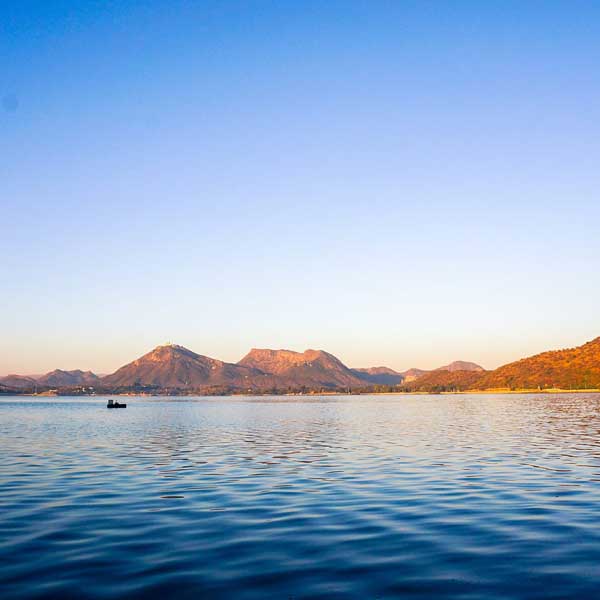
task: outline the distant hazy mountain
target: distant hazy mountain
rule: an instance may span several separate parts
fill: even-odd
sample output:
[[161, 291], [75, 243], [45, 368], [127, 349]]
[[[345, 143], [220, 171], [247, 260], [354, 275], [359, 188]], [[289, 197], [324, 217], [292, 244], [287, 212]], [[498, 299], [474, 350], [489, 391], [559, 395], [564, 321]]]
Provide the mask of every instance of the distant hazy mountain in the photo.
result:
[[363, 386], [365, 382], [357, 374], [347, 367], [336, 357], [322, 350], [307, 350], [302, 353], [287, 350], [252, 349], [237, 365], [254, 368], [277, 377], [280, 387], [312, 387], [319, 388], [358, 387]]
[[400, 373], [403, 377], [405, 382], [410, 382], [415, 380], [429, 372], [429, 371], [416, 368], [412, 368]]
[[400, 373], [388, 367], [373, 367], [369, 368], [355, 368], [351, 371], [366, 383], [382, 385], [396, 385], [400, 383], [404, 380], [404, 376]]
[[[446, 372], [483, 372], [486, 370], [476, 363], [464, 361], [455, 361], [447, 365], [431, 370], [425, 370], [412, 368], [402, 373], [404, 378], [403, 383], [410, 383], [414, 381], [419, 381], [425, 376], [439, 371]], [[433, 380], [444, 379], [443, 375], [431, 378]]]
[[426, 373], [411, 381], [403, 384], [404, 389], [411, 391], [427, 392], [438, 391], [452, 391], [456, 390], [463, 391], [473, 389], [478, 389], [479, 383], [486, 371], [467, 370], [463, 371], [457, 370], [438, 369]]
[[48, 387], [52, 388], [67, 387], [73, 387], [83, 385], [95, 385], [99, 382], [99, 378], [95, 374], [90, 371], [85, 372], [80, 370], [68, 371], [58, 369], [44, 375], [36, 376], [31, 376], [9, 375], [5, 377], [0, 377], [0, 383], [7, 387], [15, 389], [31, 389]]
[[434, 370], [441, 371], [448, 371], [452, 372], [457, 371], [468, 371], [481, 372], [485, 370], [484, 368], [477, 364], [472, 362], [462, 361], [454, 361], [448, 365], [440, 367]]
[[129, 387], [137, 384], [157, 386], [163, 388], [189, 388], [205, 386], [230, 386], [242, 388], [260, 385], [263, 374], [255, 369], [245, 366], [228, 363], [198, 354], [179, 345], [160, 346], [138, 359], [120, 368], [116, 372], [101, 379], [101, 385], [115, 387]]
[[72, 387], [84, 385], [94, 386], [99, 383], [99, 377], [90, 371], [75, 370], [67, 371], [57, 369], [37, 378], [37, 382], [39, 385], [52, 387]]
[[4, 377], [0, 377], [0, 383], [9, 388], [18, 389], [33, 389], [37, 386], [37, 381], [31, 377], [27, 376], [23, 376], [14, 374], [11, 374]]

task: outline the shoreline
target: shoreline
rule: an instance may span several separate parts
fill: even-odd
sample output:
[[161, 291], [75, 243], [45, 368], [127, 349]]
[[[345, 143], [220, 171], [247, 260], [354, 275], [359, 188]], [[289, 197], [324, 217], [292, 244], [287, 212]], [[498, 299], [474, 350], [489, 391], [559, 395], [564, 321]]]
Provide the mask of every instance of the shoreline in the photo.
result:
[[351, 393], [334, 391], [318, 392], [268, 394], [257, 392], [251, 392], [224, 394], [204, 394], [200, 393], [180, 394], [159, 393], [155, 394], [141, 393], [106, 393], [86, 394], [50, 393], [46, 392], [38, 393], [22, 393], [0, 394], [0, 399], [3, 395], [7, 397], [16, 396], [42, 398], [55, 397], [80, 397], [84, 398], [105, 397], [149, 397], [191, 398], [204, 397], [212, 398], [227, 397], [289, 397], [352, 396], [429, 396], [452, 395], [524, 395], [545, 394], [549, 395], [568, 394], [587, 394], [600, 393], [600, 389], [558, 389], [554, 388], [542, 389], [524, 389], [512, 390], [504, 388], [498, 389], [444, 391], [438, 392], [415, 391], [411, 392], [394, 391], [380, 392], [363, 392]]

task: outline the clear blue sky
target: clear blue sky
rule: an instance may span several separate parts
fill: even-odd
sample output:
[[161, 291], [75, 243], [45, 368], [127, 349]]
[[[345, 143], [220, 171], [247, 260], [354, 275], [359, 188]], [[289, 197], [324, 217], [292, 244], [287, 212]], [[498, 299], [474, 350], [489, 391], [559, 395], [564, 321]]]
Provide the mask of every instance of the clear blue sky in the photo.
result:
[[542, 1], [184, 2], [24, 0], [0, 4], [0, 147], [1, 255], [0, 372], [38, 373], [58, 367], [110, 371], [166, 340], [224, 360], [237, 361], [250, 347], [325, 348], [352, 366], [434, 367], [454, 359], [474, 360], [489, 368], [544, 349], [575, 345], [600, 335], [600, 2]]

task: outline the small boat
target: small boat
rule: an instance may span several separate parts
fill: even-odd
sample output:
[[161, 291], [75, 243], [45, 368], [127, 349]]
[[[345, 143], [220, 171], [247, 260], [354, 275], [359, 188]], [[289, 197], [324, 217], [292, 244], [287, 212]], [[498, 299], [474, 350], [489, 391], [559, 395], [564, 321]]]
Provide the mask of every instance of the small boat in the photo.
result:
[[127, 404], [126, 403], [122, 403], [116, 402], [112, 399], [108, 400], [107, 408], [111, 409], [112, 408], [126, 408]]

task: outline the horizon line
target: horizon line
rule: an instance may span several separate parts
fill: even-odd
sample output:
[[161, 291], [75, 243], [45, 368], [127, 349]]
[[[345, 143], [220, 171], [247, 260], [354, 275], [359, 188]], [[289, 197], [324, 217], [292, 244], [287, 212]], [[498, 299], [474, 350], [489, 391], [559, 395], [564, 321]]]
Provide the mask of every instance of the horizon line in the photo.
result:
[[[103, 369], [96, 370], [89, 368], [76, 367], [72, 369], [55, 367], [47, 371], [34, 373], [30, 372], [26, 372], [18, 373], [14, 371], [4, 373], [0, 373], [0, 377], [16, 376], [32, 378], [45, 375], [57, 370], [66, 372], [80, 370], [84, 372], [90, 371], [97, 376], [103, 376], [111, 374], [115, 372], [122, 367], [159, 348], [166, 347], [179, 347], [199, 355], [214, 359], [216, 358], [208, 354], [201, 354], [183, 345], [171, 342], [167, 342], [152, 347], [151, 349], [119, 366], [112, 371], [107, 372]], [[246, 356], [251, 350], [267, 350], [293, 352], [299, 354], [309, 351], [317, 351], [326, 352], [339, 360], [348, 368], [353, 369], [376, 368], [388, 368], [396, 372], [401, 374], [412, 369], [419, 369], [425, 371], [433, 371], [447, 365], [444, 365], [432, 368], [425, 368], [413, 366], [399, 370], [388, 366], [384, 364], [373, 364], [366, 366], [350, 366], [339, 356], [321, 348], [307, 348], [302, 351], [292, 350], [288, 348], [265, 348], [251, 347], [238, 361], [232, 362], [220, 359], [215, 359], [227, 364], [236, 364]], [[513, 363], [528, 357], [535, 356], [547, 352], [564, 350], [581, 346], [592, 341], [599, 336], [588, 339], [575, 346], [566, 346], [549, 348], [540, 352], [516, 358], [491, 369], [484, 367], [479, 362], [471, 360], [465, 360], [460, 358], [451, 360], [448, 364], [456, 362], [471, 362], [481, 367], [486, 371], [492, 371], [504, 365]]]

